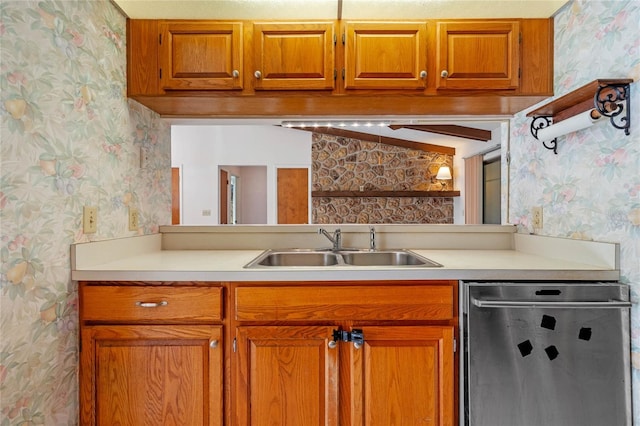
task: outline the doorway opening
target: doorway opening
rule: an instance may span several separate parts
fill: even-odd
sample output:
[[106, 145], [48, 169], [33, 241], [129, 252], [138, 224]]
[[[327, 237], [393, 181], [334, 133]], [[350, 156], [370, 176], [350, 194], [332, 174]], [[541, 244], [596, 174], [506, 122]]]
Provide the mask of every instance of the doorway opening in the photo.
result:
[[482, 198], [483, 224], [501, 224], [501, 159], [498, 157], [483, 161], [483, 196]]
[[267, 223], [267, 166], [219, 166], [220, 175], [219, 202], [220, 207], [219, 224], [258, 224]]

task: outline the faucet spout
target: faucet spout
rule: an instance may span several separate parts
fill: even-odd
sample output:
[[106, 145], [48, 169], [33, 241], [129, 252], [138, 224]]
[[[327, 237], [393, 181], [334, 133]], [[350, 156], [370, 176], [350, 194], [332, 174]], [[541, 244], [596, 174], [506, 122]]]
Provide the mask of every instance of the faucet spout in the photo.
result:
[[332, 234], [322, 228], [318, 228], [318, 234], [321, 234], [325, 236], [331, 242], [333, 246], [332, 249], [333, 251], [337, 251], [341, 250], [341, 231], [340, 229], [336, 229]]

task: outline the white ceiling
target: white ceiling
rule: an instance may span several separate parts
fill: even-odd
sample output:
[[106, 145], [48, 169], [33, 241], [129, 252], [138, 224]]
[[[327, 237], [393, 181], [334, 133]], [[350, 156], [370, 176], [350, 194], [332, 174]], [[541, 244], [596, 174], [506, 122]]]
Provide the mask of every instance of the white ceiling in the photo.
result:
[[136, 19], [240, 19], [244, 20], [329, 19], [337, 19], [340, 8], [342, 19], [360, 20], [369, 19], [402, 20], [433, 19], [492, 18], [547, 18], [552, 16], [569, 0], [112, 0], [129, 18]]

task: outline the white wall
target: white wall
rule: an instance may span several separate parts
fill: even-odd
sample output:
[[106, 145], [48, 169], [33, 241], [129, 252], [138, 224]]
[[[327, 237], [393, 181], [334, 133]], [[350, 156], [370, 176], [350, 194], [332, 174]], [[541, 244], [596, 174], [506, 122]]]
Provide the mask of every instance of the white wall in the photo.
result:
[[[275, 126], [219, 125], [174, 125], [171, 130], [172, 142], [172, 167], [181, 167], [182, 224], [219, 224], [219, 166], [267, 166], [266, 187], [267, 211], [267, 224], [275, 224], [277, 220], [277, 201], [276, 172], [278, 167], [311, 167], [311, 133], [304, 131], [293, 131]], [[211, 216], [202, 216], [205, 210], [211, 211]]]
[[[464, 158], [469, 157], [488, 150], [498, 145], [502, 145], [500, 151], [494, 151], [491, 155], [506, 157], [508, 148], [508, 122], [504, 121], [499, 128], [492, 129], [492, 139], [484, 143], [469, 141], [464, 141], [455, 145], [456, 151], [454, 158], [453, 171], [455, 190], [460, 190], [460, 196], [454, 198], [454, 224], [465, 224], [465, 163]], [[502, 222], [506, 223], [507, 214], [506, 209], [506, 203], [507, 203], [505, 178], [508, 177], [508, 172], [505, 168], [507, 163], [503, 161], [501, 170], [503, 187], [502, 191], [503, 195], [502, 200]]]

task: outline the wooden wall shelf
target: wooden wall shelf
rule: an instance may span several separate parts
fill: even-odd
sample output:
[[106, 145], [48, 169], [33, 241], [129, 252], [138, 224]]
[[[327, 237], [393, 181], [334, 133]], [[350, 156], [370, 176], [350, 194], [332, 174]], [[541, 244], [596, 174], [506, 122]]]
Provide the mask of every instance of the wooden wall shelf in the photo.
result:
[[460, 191], [391, 191], [369, 190], [367, 191], [312, 191], [312, 197], [393, 197], [429, 197], [433, 198], [452, 197], [456, 197], [460, 196]]
[[[609, 86], [620, 86], [627, 85], [633, 82], [633, 79], [599, 79], [591, 82], [534, 110], [530, 111], [526, 117], [539, 116], [545, 116], [552, 117], [555, 124], [563, 120], [594, 108], [594, 97], [599, 88]], [[604, 91], [601, 95], [607, 95]]]

